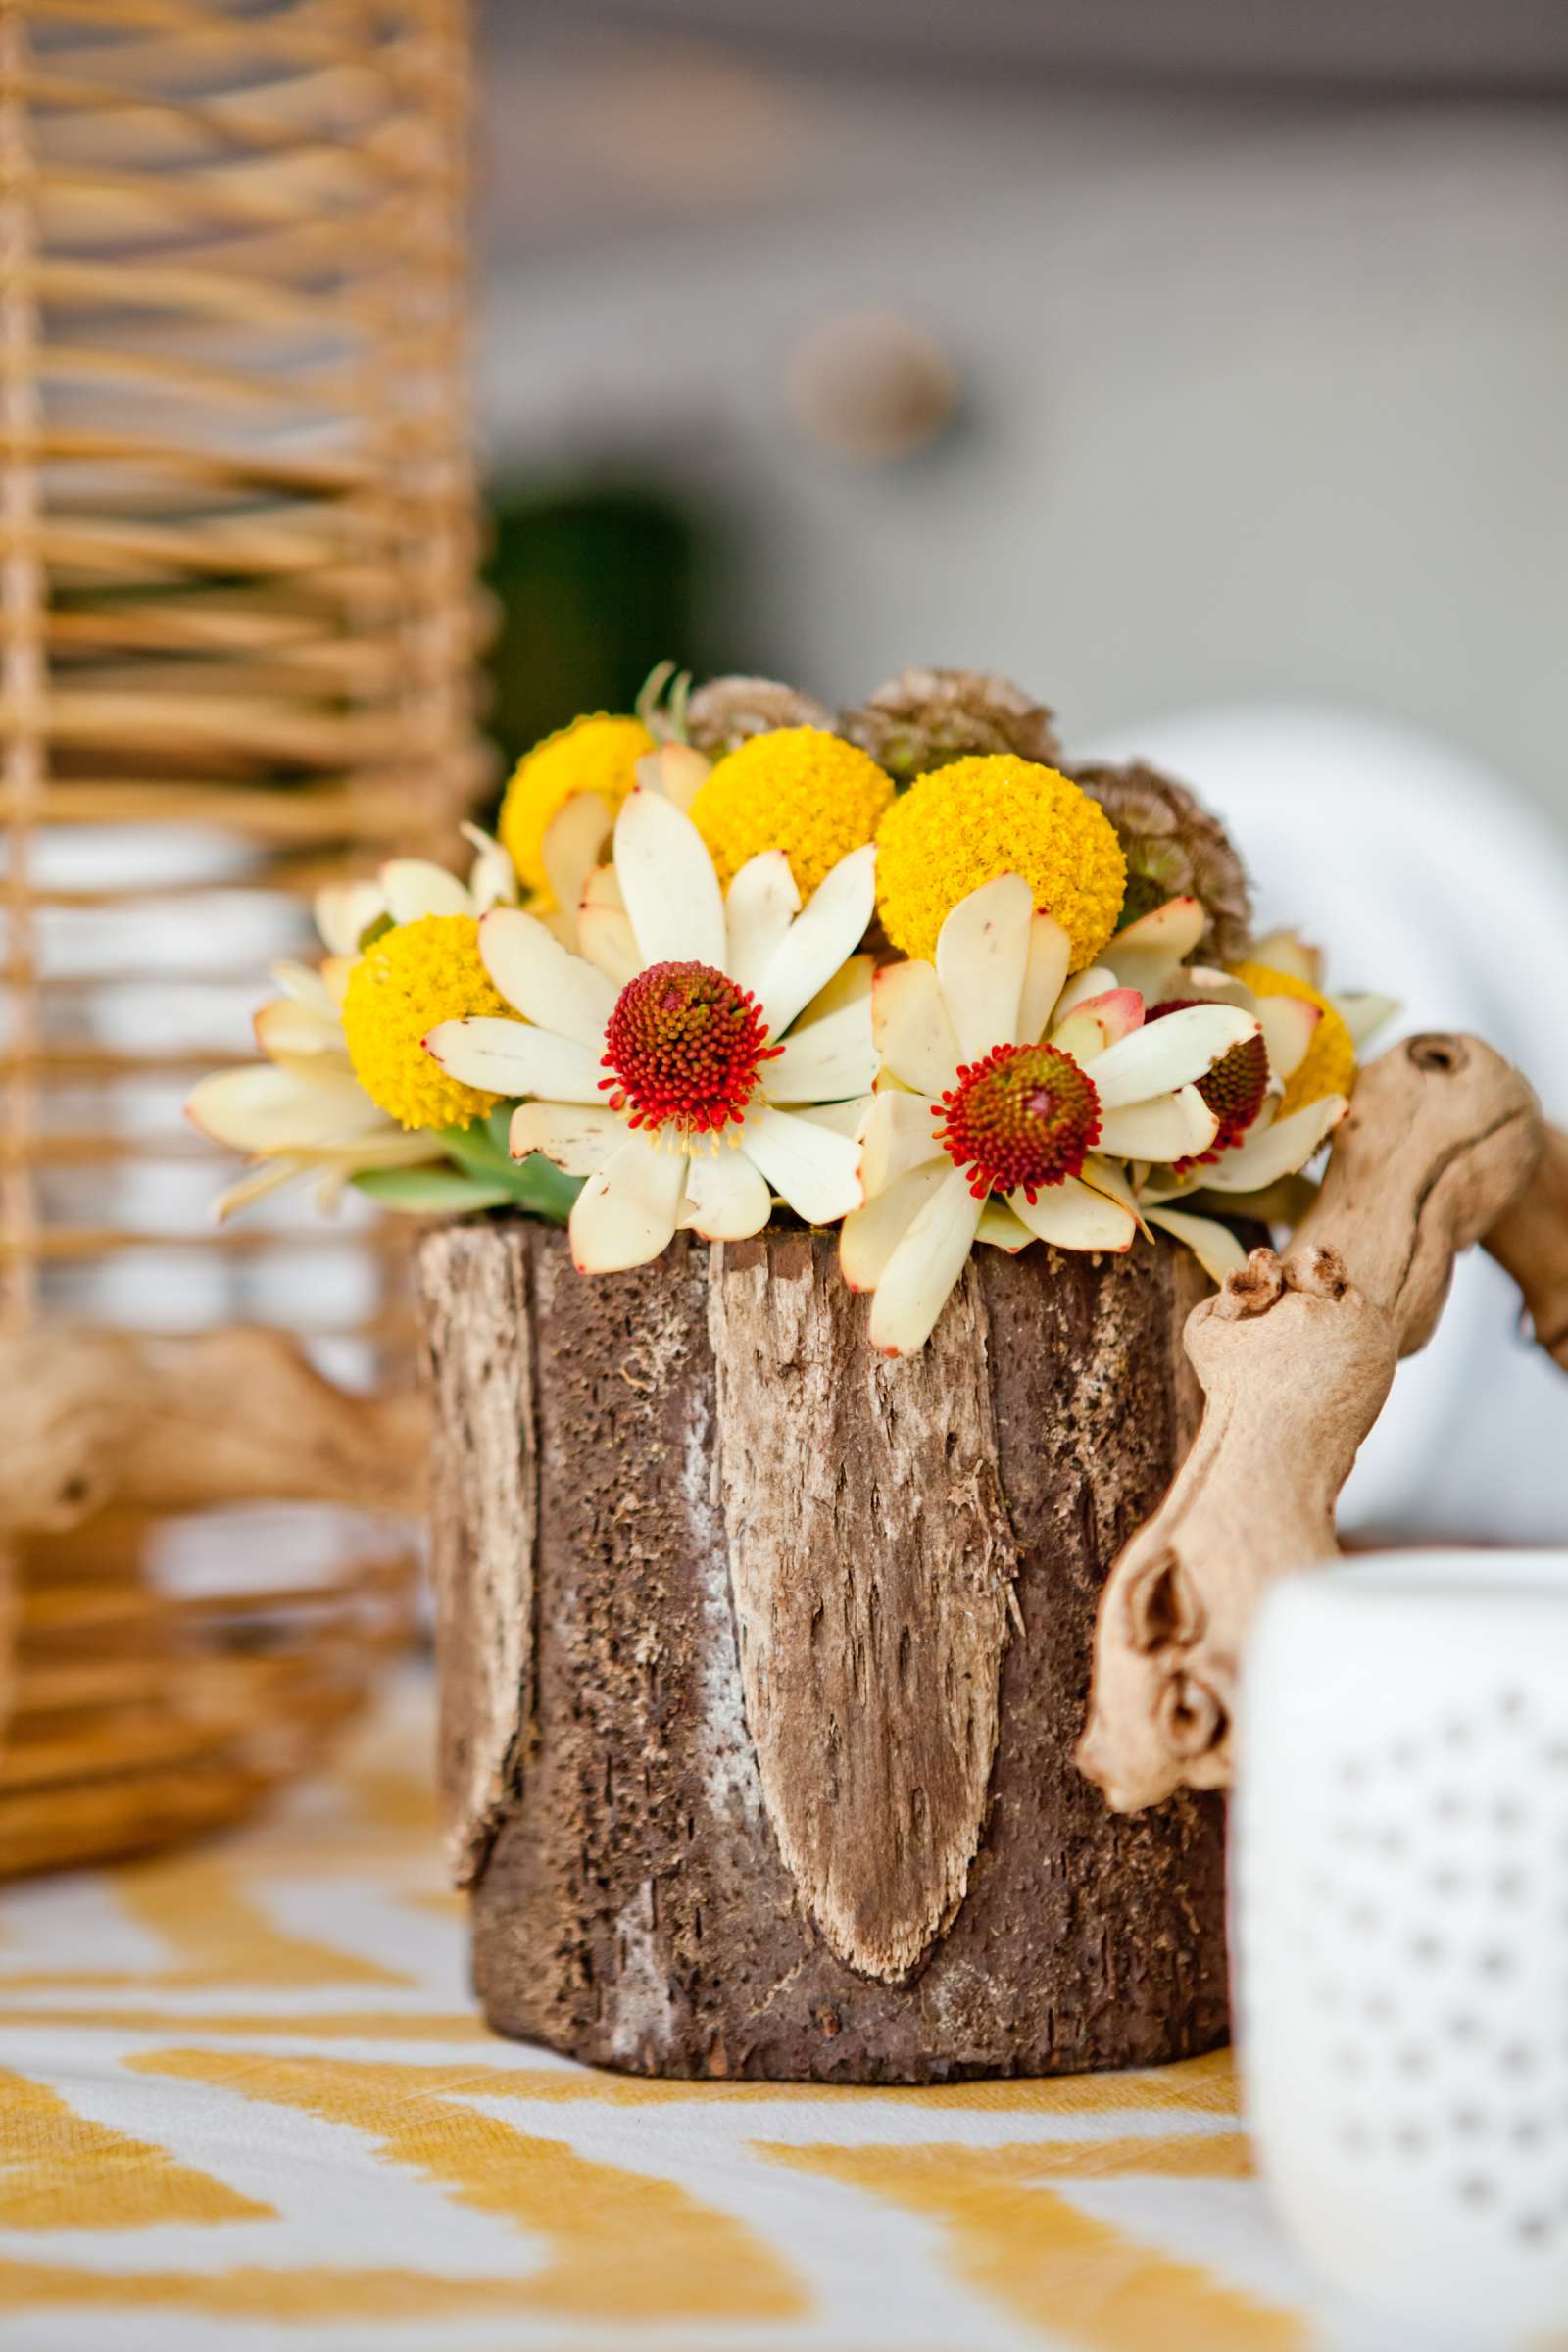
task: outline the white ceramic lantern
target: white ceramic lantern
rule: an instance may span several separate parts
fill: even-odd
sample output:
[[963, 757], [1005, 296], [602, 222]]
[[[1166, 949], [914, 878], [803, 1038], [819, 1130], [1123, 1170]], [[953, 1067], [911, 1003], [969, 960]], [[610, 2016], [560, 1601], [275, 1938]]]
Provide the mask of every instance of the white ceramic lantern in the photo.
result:
[[1245, 2097], [1261, 2166], [1281, 2214], [1309, 2256], [1345, 2292], [1396, 2318], [1408, 2332], [1387, 2340], [1492, 2352], [1568, 2328], [1568, 1553], [1393, 1556], [1287, 1582], [1262, 1610], [1245, 1675], [1242, 1768], [1233, 1816], [1232, 1904]]

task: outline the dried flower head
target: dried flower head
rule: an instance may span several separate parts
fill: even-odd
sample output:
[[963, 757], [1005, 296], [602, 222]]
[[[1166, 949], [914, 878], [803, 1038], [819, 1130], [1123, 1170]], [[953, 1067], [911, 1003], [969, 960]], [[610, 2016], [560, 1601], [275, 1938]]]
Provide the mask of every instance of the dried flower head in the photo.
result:
[[720, 758], [756, 736], [805, 726], [832, 733], [836, 724], [830, 711], [816, 699], [797, 689], [770, 679], [735, 675], [717, 678], [691, 692], [684, 705], [686, 739], [699, 750]]
[[1121, 841], [1127, 858], [1128, 882], [1124, 920], [1134, 920], [1171, 899], [1193, 895], [1200, 901], [1208, 919], [1197, 952], [1203, 957], [1228, 963], [1247, 953], [1250, 935], [1250, 893], [1245, 868], [1224, 828], [1186, 787], [1139, 760], [1122, 765], [1096, 765], [1072, 769], [1076, 781], [1105, 809]]
[[1012, 754], [1047, 767], [1059, 766], [1060, 755], [1051, 710], [1004, 676], [961, 669], [911, 667], [882, 685], [860, 706], [842, 714], [840, 729], [901, 782], [965, 756]]

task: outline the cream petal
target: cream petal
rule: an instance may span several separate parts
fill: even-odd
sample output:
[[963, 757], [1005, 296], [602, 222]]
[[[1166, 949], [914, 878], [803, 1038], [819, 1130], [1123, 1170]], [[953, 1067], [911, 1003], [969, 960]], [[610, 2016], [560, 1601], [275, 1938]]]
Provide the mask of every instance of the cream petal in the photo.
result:
[[1402, 1009], [1400, 1000], [1373, 992], [1353, 992], [1334, 995], [1332, 1001], [1345, 1022], [1358, 1054], [1378, 1029]]
[[999, 1044], [1017, 1041], [1022, 992], [1029, 953], [1034, 902], [1028, 883], [1018, 874], [1003, 874], [972, 891], [948, 913], [936, 942], [935, 969], [962, 1061], [976, 1061]]
[[983, 1203], [972, 1195], [966, 1177], [953, 1168], [940, 1180], [890, 1255], [876, 1288], [869, 1318], [870, 1343], [886, 1354], [905, 1355], [917, 1351], [927, 1341], [968, 1259], [980, 1222]]
[[905, 1172], [883, 1192], [845, 1218], [840, 1232], [840, 1272], [849, 1289], [858, 1292], [874, 1290], [893, 1252], [922, 1207], [951, 1170], [945, 1158]]
[[265, 1161], [220, 1193], [213, 1204], [214, 1221], [220, 1225], [256, 1200], [308, 1175], [314, 1164], [309, 1160], [295, 1155]]
[[619, 991], [596, 966], [562, 946], [533, 915], [509, 906], [488, 911], [479, 922], [478, 943], [481, 961], [500, 994], [529, 1020], [599, 1051]]
[[609, 1160], [588, 1178], [569, 1215], [568, 1236], [574, 1263], [580, 1273], [607, 1273], [629, 1269], [659, 1257], [673, 1236], [686, 1180], [687, 1162], [683, 1152], [658, 1151], [639, 1134], [628, 1134]]
[[935, 1099], [956, 1085], [959, 1056], [957, 1043], [942, 998], [935, 969], [928, 961], [914, 961], [881, 967], [875, 974], [872, 992], [872, 1032], [884, 1065], [900, 1083]]
[[859, 1205], [862, 1196], [858, 1175], [859, 1147], [853, 1137], [843, 1136], [812, 1121], [764, 1104], [754, 1104], [746, 1115], [741, 1147], [778, 1196], [808, 1224], [832, 1223]]
[[934, 1103], [925, 1096], [889, 1089], [875, 1096], [861, 1123], [859, 1174], [867, 1199], [873, 1198], [910, 1169], [936, 1159], [947, 1160], [933, 1130]]
[[539, 848], [548, 890], [558, 908], [567, 911], [578, 908], [591, 874], [603, 858], [611, 828], [611, 811], [605, 800], [596, 793], [578, 793], [570, 796], [559, 808], [547, 826]]
[[1198, 948], [1207, 919], [1200, 900], [1191, 894], [1170, 899], [1117, 932], [1103, 951], [1103, 959], [1120, 972], [1124, 957], [1164, 964], [1182, 964]]
[[1207, 1151], [1219, 1132], [1219, 1122], [1193, 1086], [1160, 1097], [1102, 1112], [1099, 1151], [1123, 1158], [1164, 1163]]
[[1033, 1235], [1056, 1248], [1121, 1253], [1130, 1248], [1137, 1232], [1137, 1222], [1125, 1207], [1072, 1178], [1041, 1190], [1032, 1204], [1021, 1191], [1007, 1197], [1007, 1205]]
[[388, 1123], [382, 1130], [336, 1144], [303, 1148], [297, 1155], [315, 1165], [330, 1165], [345, 1168], [351, 1173], [364, 1169], [415, 1166], [439, 1161], [446, 1155], [440, 1138], [426, 1130], [405, 1130]]
[[494, 906], [514, 902], [517, 891], [517, 877], [509, 853], [495, 838], [476, 825], [466, 821], [459, 829], [475, 853], [468, 878], [467, 889], [473, 911], [481, 915]]
[[325, 1015], [313, 1005], [282, 997], [262, 1006], [255, 1017], [254, 1030], [258, 1045], [269, 1057], [332, 1055], [346, 1065], [346, 1045], [341, 1022], [334, 1009]]
[[537, 1097], [570, 1104], [604, 1104], [600, 1082], [605, 1074], [599, 1056], [579, 1042], [523, 1022], [476, 1015], [440, 1024], [421, 1042], [447, 1074], [461, 1082], [502, 1097]]
[[1257, 1016], [1263, 1036], [1270, 1071], [1279, 1079], [1288, 1080], [1302, 1061], [1323, 1016], [1319, 1007], [1303, 999], [1280, 996], [1262, 999], [1257, 1005]]
[[801, 908], [800, 896], [787, 856], [780, 849], [760, 853], [746, 862], [733, 877], [726, 899], [726, 970], [741, 986], [756, 991], [768, 964]]
[[1314, 1154], [1348, 1107], [1345, 1098], [1334, 1094], [1275, 1121], [1260, 1134], [1250, 1131], [1240, 1144], [1221, 1153], [1213, 1165], [1204, 1168], [1201, 1181], [1208, 1191], [1230, 1193], [1254, 1191], [1300, 1170]]
[[314, 915], [318, 934], [331, 955], [354, 960], [358, 958], [363, 933], [388, 911], [380, 883], [367, 878], [325, 887], [317, 894], [314, 904]]
[[691, 1156], [686, 1177], [686, 1202], [679, 1223], [710, 1241], [737, 1241], [751, 1237], [765, 1227], [772, 1209], [768, 1184], [743, 1151], [724, 1148], [705, 1156]]
[[1080, 1174], [1080, 1179], [1088, 1189], [1101, 1193], [1123, 1208], [1147, 1235], [1147, 1230], [1141, 1206], [1125, 1169], [1116, 1163], [1092, 1153], [1086, 1156]]
[[1144, 1023], [1144, 1000], [1133, 990], [1110, 990], [1083, 1001], [1051, 1035], [1050, 1043], [1059, 1051], [1070, 1054], [1085, 1066]]
[[390, 859], [379, 870], [388, 912], [394, 924], [403, 925], [430, 916], [466, 915], [473, 911], [466, 885], [440, 865], [422, 858]]
[[322, 969], [289, 959], [281, 959], [270, 966], [271, 975], [285, 998], [334, 1024], [340, 1024], [340, 1004], [329, 985]]
[[1190, 1250], [1216, 1285], [1222, 1285], [1229, 1273], [1245, 1270], [1248, 1253], [1230, 1227], [1216, 1220], [1161, 1207], [1149, 1209], [1149, 1222], [1162, 1229]]
[[1197, 1004], [1142, 1026], [1086, 1064], [1103, 1109], [1119, 1108], [1190, 1083], [1204, 1075], [1225, 1053], [1258, 1033], [1258, 1022], [1236, 1006]]
[[868, 1008], [875, 970], [875, 957], [868, 954], [857, 954], [848, 959], [829, 982], [810, 1001], [798, 1018], [793, 1033], [797, 1035], [807, 1027], [851, 1004], [863, 1002]]
[[727, 948], [723, 900], [711, 858], [693, 822], [661, 794], [635, 788], [622, 805], [613, 829], [613, 863], [644, 967], [668, 960], [693, 960], [722, 971]]
[[352, 1076], [333, 1070], [317, 1077], [264, 1063], [219, 1072], [199, 1082], [186, 1100], [185, 1112], [195, 1126], [214, 1141], [243, 1152], [271, 1154], [341, 1143], [386, 1129], [392, 1124]]
[[599, 863], [590, 868], [582, 884], [578, 901], [579, 907], [599, 906], [612, 908], [623, 914], [626, 910], [624, 897], [612, 863]]
[[693, 746], [672, 741], [642, 757], [636, 762], [636, 781], [644, 788], [659, 791], [683, 812], [689, 810], [699, 789], [710, 770], [711, 762]]
[[817, 1103], [867, 1094], [877, 1074], [878, 1060], [871, 1028], [869, 994], [813, 1023], [789, 1033], [779, 1056], [762, 1064], [760, 1083], [765, 1100], [782, 1103]]
[[993, 1197], [984, 1204], [976, 1236], [977, 1242], [998, 1248], [1009, 1254], [1016, 1254], [1036, 1238], [1005, 1202]]
[[792, 1114], [839, 1134], [854, 1137], [858, 1144], [862, 1121], [874, 1098], [869, 1093], [836, 1102], [791, 1105]]
[[1106, 964], [1097, 964], [1087, 968], [1067, 981], [1054, 1009], [1054, 1022], [1059, 1025], [1085, 1001], [1117, 988], [1120, 984], [1115, 973]]
[[510, 1155], [518, 1161], [537, 1152], [571, 1176], [587, 1176], [608, 1162], [628, 1133], [625, 1121], [605, 1108], [544, 1101], [533, 1101], [520, 1103], [512, 1116], [509, 1139]]
[[584, 902], [575, 923], [578, 954], [611, 981], [618, 993], [643, 967], [629, 919], [620, 908]]
[[769, 956], [756, 988], [772, 1037], [779, 1039], [805, 1006], [822, 990], [859, 945], [874, 911], [875, 845], [867, 844], [850, 854], [829, 872]]
[[1016, 1031], [1020, 1042], [1035, 1043], [1044, 1035], [1066, 981], [1071, 952], [1070, 938], [1057, 922], [1042, 910], [1036, 910], [1031, 921], [1029, 948]]
[[1295, 928], [1280, 928], [1254, 941], [1250, 952], [1250, 960], [1264, 967], [1303, 981], [1313, 986], [1320, 986], [1322, 959], [1320, 952], [1304, 943]]

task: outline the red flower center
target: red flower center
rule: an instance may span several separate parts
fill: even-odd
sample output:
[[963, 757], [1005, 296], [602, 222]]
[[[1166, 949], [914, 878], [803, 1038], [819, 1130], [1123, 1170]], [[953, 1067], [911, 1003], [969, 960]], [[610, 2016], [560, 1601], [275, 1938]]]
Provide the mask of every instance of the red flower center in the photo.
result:
[[602, 1065], [612, 1074], [600, 1082], [612, 1110], [626, 1113], [631, 1128], [673, 1126], [686, 1136], [704, 1136], [743, 1118], [762, 1063], [783, 1051], [768, 1044], [764, 1015], [753, 995], [713, 967], [695, 961], [668, 961], [647, 967], [623, 988], [608, 1022]]
[[1021, 1191], [1032, 1205], [1039, 1191], [1076, 1176], [1102, 1129], [1100, 1100], [1092, 1080], [1071, 1056], [1051, 1046], [1002, 1044], [978, 1062], [960, 1067], [956, 1084], [934, 1109], [939, 1141], [956, 1166], [969, 1176], [973, 1197]]
[[[1211, 1164], [1221, 1152], [1240, 1143], [1255, 1119], [1266, 1095], [1269, 1070], [1266, 1047], [1260, 1034], [1232, 1047], [1196, 1084], [1199, 1094], [1219, 1120], [1219, 1132], [1205, 1153], [1174, 1162], [1178, 1174], [1196, 1164]], [[1170, 1000], [1155, 1007], [1145, 1016], [1150, 1022], [1203, 1001], [1200, 1000]]]

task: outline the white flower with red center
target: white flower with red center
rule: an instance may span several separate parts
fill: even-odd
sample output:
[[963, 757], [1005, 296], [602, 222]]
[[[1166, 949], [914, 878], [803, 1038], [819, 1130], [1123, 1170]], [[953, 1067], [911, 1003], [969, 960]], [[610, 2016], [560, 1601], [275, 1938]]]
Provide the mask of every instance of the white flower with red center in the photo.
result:
[[657, 1258], [679, 1228], [715, 1240], [742, 1240], [766, 1225], [775, 1195], [808, 1225], [836, 1222], [862, 1200], [855, 1130], [875, 1073], [868, 959], [855, 955], [874, 908], [874, 849], [858, 849], [830, 872], [803, 910], [786, 857], [773, 850], [751, 859], [723, 894], [710, 854], [689, 818], [660, 792], [635, 789], [614, 820], [612, 864], [588, 875], [577, 910], [574, 954], [553, 928], [529, 913], [498, 908], [481, 919], [478, 948], [490, 979], [522, 1019], [474, 1018], [441, 1024], [424, 1043], [451, 1077], [519, 1102], [510, 1133], [514, 1158], [539, 1152], [586, 1182], [569, 1219], [573, 1260], [583, 1272], [619, 1271]]
[[883, 1072], [860, 1128], [865, 1204], [846, 1217], [841, 1243], [841, 1267], [852, 1288], [873, 1292], [869, 1336], [887, 1354], [910, 1353], [924, 1345], [978, 1238], [1014, 1250], [1038, 1239], [1063, 1249], [1116, 1252], [1128, 1250], [1142, 1222], [1122, 1161], [1176, 1161], [1210, 1149], [1221, 1126], [1197, 1085], [1229, 1053], [1258, 1036], [1256, 1016], [1224, 1003], [1192, 1004], [1147, 1024], [1141, 995], [1096, 970], [1064, 986], [1071, 946], [1058, 924], [1034, 908], [1028, 883], [1011, 874], [986, 883], [956, 906], [942, 927], [934, 960], [890, 965], [875, 976], [871, 1017]]

